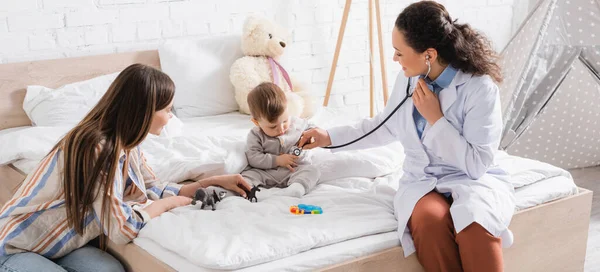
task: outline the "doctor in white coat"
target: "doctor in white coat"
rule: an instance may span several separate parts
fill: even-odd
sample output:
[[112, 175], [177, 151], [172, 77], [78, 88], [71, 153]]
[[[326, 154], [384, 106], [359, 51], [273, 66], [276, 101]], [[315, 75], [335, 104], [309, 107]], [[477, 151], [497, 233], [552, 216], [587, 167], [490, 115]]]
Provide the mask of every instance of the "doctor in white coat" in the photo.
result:
[[[513, 237], [508, 227], [515, 209], [514, 190], [505, 172], [494, 163], [494, 155], [500, 141], [502, 126], [499, 93], [496, 83], [502, 80], [500, 69], [495, 62], [496, 56], [487, 39], [467, 24], [459, 24], [452, 20], [443, 5], [430, 1], [421, 1], [408, 6], [397, 18], [391, 40], [395, 49], [394, 60], [403, 67], [403, 75], [399, 75], [385, 110], [374, 118], [364, 120], [352, 126], [337, 127], [326, 130], [316, 128], [305, 132], [298, 145], [306, 149], [342, 145], [362, 136], [376, 127], [401, 103], [408, 91], [412, 95], [386, 123], [372, 134], [354, 144], [333, 150], [337, 151], [370, 148], [398, 141], [402, 143], [406, 157], [403, 167], [404, 173], [394, 203], [401, 243], [406, 257], [416, 251], [419, 260], [427, 271], [503, 271], [502, 248], [512, 245]], [[401, 83], [405, 76], [409, 78], [409, 87]]]

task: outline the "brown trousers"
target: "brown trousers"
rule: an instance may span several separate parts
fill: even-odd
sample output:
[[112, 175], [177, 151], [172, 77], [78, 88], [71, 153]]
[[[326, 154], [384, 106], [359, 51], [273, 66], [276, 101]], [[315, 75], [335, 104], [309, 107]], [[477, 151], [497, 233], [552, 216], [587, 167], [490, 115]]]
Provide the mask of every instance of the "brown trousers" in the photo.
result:
[[480, 225], [475, 222], [456, 234], [449, 209], [452, 201], [437, 192], [432, 191], [418, 201], [409, 220], [408, 225], [415, 244], [417, 257], [426, 271], [464, 271], [468, 272], [475, 271], [484, 271], [488, 272], [503, 271], [503, 261], [501, 243], [501, 239], [493, 236]]

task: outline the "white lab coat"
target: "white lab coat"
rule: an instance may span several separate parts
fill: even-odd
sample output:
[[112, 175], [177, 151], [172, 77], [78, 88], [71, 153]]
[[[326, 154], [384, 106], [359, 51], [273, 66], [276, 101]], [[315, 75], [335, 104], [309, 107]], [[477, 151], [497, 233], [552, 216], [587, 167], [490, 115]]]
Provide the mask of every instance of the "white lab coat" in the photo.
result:
[[[477, 222], [494, 236], [501, 237], [503, 246], [508, 247], [513, 243], [513, 236], [508, 228], [515, 209], [514, 189], [505, 172], [494, 163], [494, 155], [500, 142], [502, 126], [501, 111], [498, 87], [489, 76], [476, 76], [458, 71], [449, 87], [441, 91], [439, 98], [444, 116], [431, 127], [428, 123], [420, 140], [418, 136], [412, 114], [414, 105], [411, 98], [378, 130], [364, 139], [354, 144], [334, 151], [361, 149], [384, 145], [399, 140], [404, 147], [405, 161], [403, 166], [404, 174], [399, 183], [399, 188], [394, 200], [395, 215], [398, 221], [398, 233], [406, 257], [416, 251], [407, 223], [418, 200], [429, 192], [435, 189], [441, 193], [451, 192], [453, 200], [450, 210], [457, 234], [471, 223]], [[401, 73], [397, 79], [390, 98], [384, 111], [372, 119], [366, 119], [352, 126], [335, 127], [328, 130], [333, 145], [343, 144], [367, 133], [387, 117], [406, 95], [405, 78]], [[415, 88], [417, 78], [411, 80], [411, 89]]]

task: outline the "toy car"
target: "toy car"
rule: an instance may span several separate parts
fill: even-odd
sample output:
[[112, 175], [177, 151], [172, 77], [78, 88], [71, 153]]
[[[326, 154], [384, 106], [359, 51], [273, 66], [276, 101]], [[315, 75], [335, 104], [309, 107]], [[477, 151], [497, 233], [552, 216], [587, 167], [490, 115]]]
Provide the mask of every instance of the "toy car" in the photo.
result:
[[323, 212], [322, 208], [318, 206], [311, 205], [299, 204], [299, 205], [290, 207], [290, 212], [294, 214], [322, 214]]

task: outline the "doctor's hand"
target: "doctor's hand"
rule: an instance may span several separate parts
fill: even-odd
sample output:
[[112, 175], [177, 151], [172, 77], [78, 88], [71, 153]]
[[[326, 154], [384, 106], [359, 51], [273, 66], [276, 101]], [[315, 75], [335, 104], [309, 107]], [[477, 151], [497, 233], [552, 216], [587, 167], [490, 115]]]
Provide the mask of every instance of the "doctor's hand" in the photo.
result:
[[423, 79], [419, 79], [416, 87], [413, 93], [412, 99], [415, 106], [419, 112], [427, 121], [430, 125], [434, 125], [443, 115], [437, 95], [432, 92], [428, 87]]
[[304, 131], [298, 143], [298, 147], [305, 149], [310, 149], [318, 147], [325, 147], [331, 145], [331, 140], [329, 135], [327, 131], [323, 129], [319, 128], [315, 128]]

